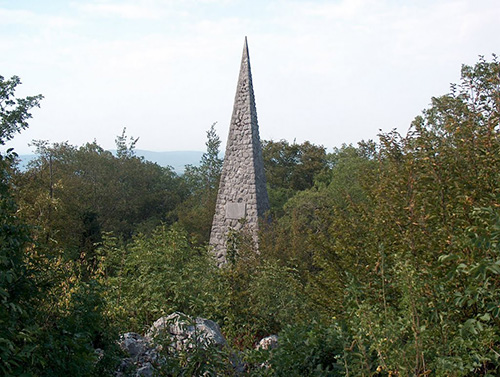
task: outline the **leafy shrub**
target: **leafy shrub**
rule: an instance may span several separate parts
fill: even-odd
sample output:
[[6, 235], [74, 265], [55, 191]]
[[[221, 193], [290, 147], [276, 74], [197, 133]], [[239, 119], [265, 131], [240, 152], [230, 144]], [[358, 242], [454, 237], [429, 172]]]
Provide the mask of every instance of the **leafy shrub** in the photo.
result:
[[335, 325], [328, 326], [315, 323], [299, 324], [288, 326], [279, 333], [278, 347], [271, 350], [260, 350], [248, 352], [247, 358], [250, 363], [250, 375], [299, 377], [306, 376], [328, 377], [343, 376], [346, 371], [344, 365], [344, 349], [346, 341], [345, 336], [339, 326]]
[[129, 245], [119, 245], [115, 238], [108, 237], [99, 251], [104, 259], [106, 274], [108, 307], [112, 317], [120, 323], [120, 327], [128, 331], [134, 330], [140, 332], [146, 326], [162, 316], [177, 311], [203, 316], [216, 311], [217, 301], [212, 293], [215, 288], [212, 281], [216, 267], [206, 249], [192, 246], [183, 230], [159, 225], [149, 236], [142, 235], [136, 236]]

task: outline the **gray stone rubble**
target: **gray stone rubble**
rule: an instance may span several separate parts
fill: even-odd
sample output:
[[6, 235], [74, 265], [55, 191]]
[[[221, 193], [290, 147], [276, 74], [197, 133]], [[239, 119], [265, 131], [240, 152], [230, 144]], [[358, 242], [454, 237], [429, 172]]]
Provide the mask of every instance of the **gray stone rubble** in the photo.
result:
[[133, 376], [138, 377], [148, 377], [153, 376], [155, 367], [162, 364], [161, 352], [163, 351], [165, 346], [170, 347], [170, 351], [181, 351], [189, 349], [195, 346], [208, 347], [209, 345], [224, 346], [226, 341], [220, 330], [218, 324], [210, 320], [198, 317], [194, 319], [181, 313], [176, 312], [156, 320], [144, 336], [131, 332], [125, 333], [120, 336], [119, 344], [121, 348], [127, 355], [121, 362], [115, 377]]
[[[121, 335], [119, 341], [119, 345], [126, 355], [122, 360], [115, 374], [116, 377], [152, 377], [157, 369], [165, 364], [165, 358], [161, 352], [173, 353], [181, 351], [189, 351], [195, 344], [200, 347], [207, 347], [211, 345], [222, 347], [227, 344], [218, 324], [213, 321], [202, 318], [192, 318], [181, 313], [175, 312], [154, 322], [144, 336], [133, 332], [128, 332]], [[256, 349], [275, 349], [278, 345], [278, 336], [271, 335], [258, 342]], [[246, 368], [245, 364], [237, 353], [233, 353], [230, 362], [236, 375], [244, 373]], [[261, 368], [269, 368], [268, 362], [261, 364]]]

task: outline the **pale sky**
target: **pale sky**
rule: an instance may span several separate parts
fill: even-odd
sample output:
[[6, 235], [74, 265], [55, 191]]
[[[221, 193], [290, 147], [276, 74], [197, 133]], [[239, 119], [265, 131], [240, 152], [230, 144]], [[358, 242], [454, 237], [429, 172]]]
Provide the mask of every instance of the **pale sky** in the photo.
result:
[[228, 133], [244, 38], [248, 38], [261, 139], [270, 140], [309, 141], [329, 148], [376, 137], [379, 130], [388, 131], [394, 128], [405, 134], [412, 119], [430, 105], [431, 97], [448, 93], [450, 84], [459, 81], [461, 64], [474, 64], [480, 55], [500, 54], [500, 0], [208, 0], [0, 0], [0, 76], [19, 75], [23, 83], [17, 92], [19, 96], [44, 94], [41, 108], [34, 110], [30, 127], [8, 144], [21, 154], [30, 153], [29, 141], [38, 139], [82, 145], [95, 139], [104, 148], [113, 149], [115, 137], [126, 127], [128, 135], [140, 138], [136, 148], [155, 151], [204, 150], [207, 131], [213, 122], [224, 144]]

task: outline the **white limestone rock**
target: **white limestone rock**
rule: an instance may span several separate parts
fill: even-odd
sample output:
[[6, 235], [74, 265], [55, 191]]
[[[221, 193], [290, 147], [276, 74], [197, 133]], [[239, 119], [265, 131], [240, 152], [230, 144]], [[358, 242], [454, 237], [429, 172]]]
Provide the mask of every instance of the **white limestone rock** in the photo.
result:
[[264, 338], [260, 340], [256, 347], [256, 349], [263, 349], [268, 350], [276, 348], [278, 345], [278, 336], [276, 335], [271, 335], [269, 336]]

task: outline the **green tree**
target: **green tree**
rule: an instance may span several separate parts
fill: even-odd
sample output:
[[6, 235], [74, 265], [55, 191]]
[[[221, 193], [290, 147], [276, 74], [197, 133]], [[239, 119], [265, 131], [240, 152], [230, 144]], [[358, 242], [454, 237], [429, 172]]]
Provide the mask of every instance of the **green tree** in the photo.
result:
[[[285, 267], [297, 269], [302, 281], [308, 288], [309, 303], [329, 317], [339, 310], [343, 295], [344, 272], [353, 266], [366, 265], [358, 250], [363, 247], [369, 224], [365, 222], [362, 210], [368, 209], [371, 205], [362, 183], [365, 177], [375, 167], [369, 146], [362, 145], [358, 147], [346, 146], [335, 150], [328, 157], [330, 169], [324, 169], [316, 177], [317, 182], [314, 187], [297, 193], [285, 204], [282, 216], [274, 221], [271, 227], [266, 228], [262, 235], [261, 250], [262, 257], [277, 260]], [[341, 242], [345, 248], [341, 250], [336, 249], [336, 244]]]
[[[23, 221], [12, 195], [13, 188], [9, 165], [13, 163], [16, 155], [10, 151], [0, 157], [0, 356], [0, 372], [6, 376], [92, 376], [110, 373], [113, 350], [116, 346], [111, 329], [102, 312], [101, 297], [97, 278], [86, 273], [85, 282], [81, 276], [88, 266], [65, 261], [57, 250], [51, 250], [50, 254], [39, 248], [30, 235], [31, 229]], [[30, 118], [29, 109], [39, 104], [41, 96], [31, 97], [14, 101], [14, 90], [20, 82], [18, 77], [6, 82], [1, 78], [2, 107], [0, 115], [2, 123], [1, 145], [15, 133], [27, 125], [26, 120]], [[94, 348], [104, 349], [104, 356], [100, 361]], [[49, 200], [55, 185], [47, 187]]]
[[[346, 251], [359, 262], [346, 267], [345, 289], [350, 293], [344, 296], [342, 316], [351, 330], [356, 344], [355, 351], [365, 355], [363, 363], [371, 370], [380, 369], [406, 375], [418, 375], [432, 372], [438, 375], [493, 375], [498, 373], [498, 358], [494, 353], [499, 341], [495, 320], [486, 303], [495, 300], [497, 287], [489, 282], [497, 275], [495, 268], [487, 270], [495, 261], [484, 257], [492, 252], [490, 248], [475, 248], [470, 238], [471, 227], [479, 231], [474, 208], [494, 208], [498, 202], [499, 189], [500, 145], [498, 136], [500, 67], [497, 61], [489, 62], [482, 59], [473, 67], [463, 66], [461, 84], [453, 86], [450, 94], [433, 99], [431, 108], [415, 119], [407, 136], [403, 137], [395, 132], [382, 134], [376, 152], [376, 169], [366, 171], [360, 183], [367, 200], [352, 208], [350, 216], [330, 228], [331, 239], [336, 241], [320, 251], [318, 260], [333, 261], [332, 257]], [[482, 268], [489, 273], [475, 275], [475, 271]], [[481, 296], [486, 286], [492, 296]], [[364, 231], [352, 234], [358, 228]]]
[[[33, 356], [35, 345], [32, 338], [34, 329], [31, 317], [33, 310], [31, 296], [36, 290], [34, 282], [29, 276], [29, 267], [24, 256], [24, 250], [30, 240], [28, 229], [16, 215], [17, 207], [11, 195], [11, 185], [10, 168], [16, 156], [11, 149], [5, 154], [0, 154], [0, 361], [0, 371], [4, 376], [19, 375], [23, 372], [24, 364], [30, 360]], [[16, 75], [7, 81], [0, 75], [0, 145], [3, 145], [17, 133], [28, 126], [27, 120], [32, 117], [30, 111], [33, 107], [38, 107], [42, 97], [41, 95], [15, 99], [15, 88], [22, 83]]]
[[73, 259], [95, 258], [95, 245], [100, 241], [102, 232], [112, 232], [128, 241], [135, 233], [148, 231], [162, 222], [171, 223], [175, 220], [174, 209], [183, 199], [184, 193], [181, 179], [171, 170], [132, 155], [133, 148], [125, 146], [129, 152], [124, 152], [118, 158], [95, 143], [87, 143], [79, 148], [65, 143], [50, 144], [44, 141], [38, 141], [33, 144], [37, 147], [38, 158], [33, 161], [25, 172], [19, 173], [16, 177], [18, 199], [20, 206], [20, 213], [32, 224], [37, 226], [36, 238], [39, 245], [50, 249], [56, 245], [65, 249], [69, 257]]
[[215, 122], [207, 132], [206, 151], [202, 156], [199, 166], [187, 165], [183, 177], [184, 182], [189, 194], [188, 198], [177, 208], [177, 215], [180, 223], [189, 233], [193, 237], [201, 244], [209, 241], [211, 226], [214, 214], [217, 195], [223, 160], [219, 157], [221, 141], [215, 130]]
[[432, 106], [414, 121], [408, 135], [402, 136], [394, 131], [381, 134], [378, 143], [363, 143], [357, 148], [345, 147], [330, 156], [331, 169], [316, 175], [316, 185], [287, 201], [283, 215], [262, 244], [262, 256], [280, 261], [283, 266], [296, 268], [307, 289], [309, 305], [319, 310], [325, 322], [335, 318], [345, 330], [350, 343], [343, 356], [345, 367], [353, 375], [371, 375], [377, 372], [396, 375], [425, 375], [431, 373], [441, 376], [497, 375], [499, 366], [498, 349], [500, 342], [497, 304], [498, 298], [497, 211], [499, 194], [500, 142], [498, 129], [500, 102], [500, 66], [495, 57], [491, 63], [481, 58], [476, 66], [463, 66], [461, 83], [453, 86], [450, 94], [432, 99]]
[[5, 80], [3, 76], [0, 75], [0, 114], [1, 118], [0, 127], [0, 145], [5, 145], [5, 142], [11, 140], [15, 134], [20, 132], [24, 129], [28, 127], [28, 121], [32, 116], [30, 110], [35, 107], [39, 107], [40, 102], [43, 98], [43, 95], [29, 96], [25, 98], [15, 98], [15, 91], [17, 86], [21, 84], [20, 78], [18, 76], [14, 76], [9, 80]]
[[328, 167], [327, 155], [324, 147], [314, 145], [307, 141], [301, 144], [290, 144], [286, 141], [282, 140], [278, 142], [270, 141], [263, 141], [263, 157], [271, 209], [274, 214], [280, 216], [282, 213], [282, 209], [287, 200], [292, 197], [295, 193], [313, 187], [316, 175]]
[[117, 158], [130, 158], [135, 156], [135, 147], [140, 138], [134, 138], [130, 136], [127, 144], [126, 127], [124, 127], [121, 135], [116, 137], [115, 142], [117, 149]]

